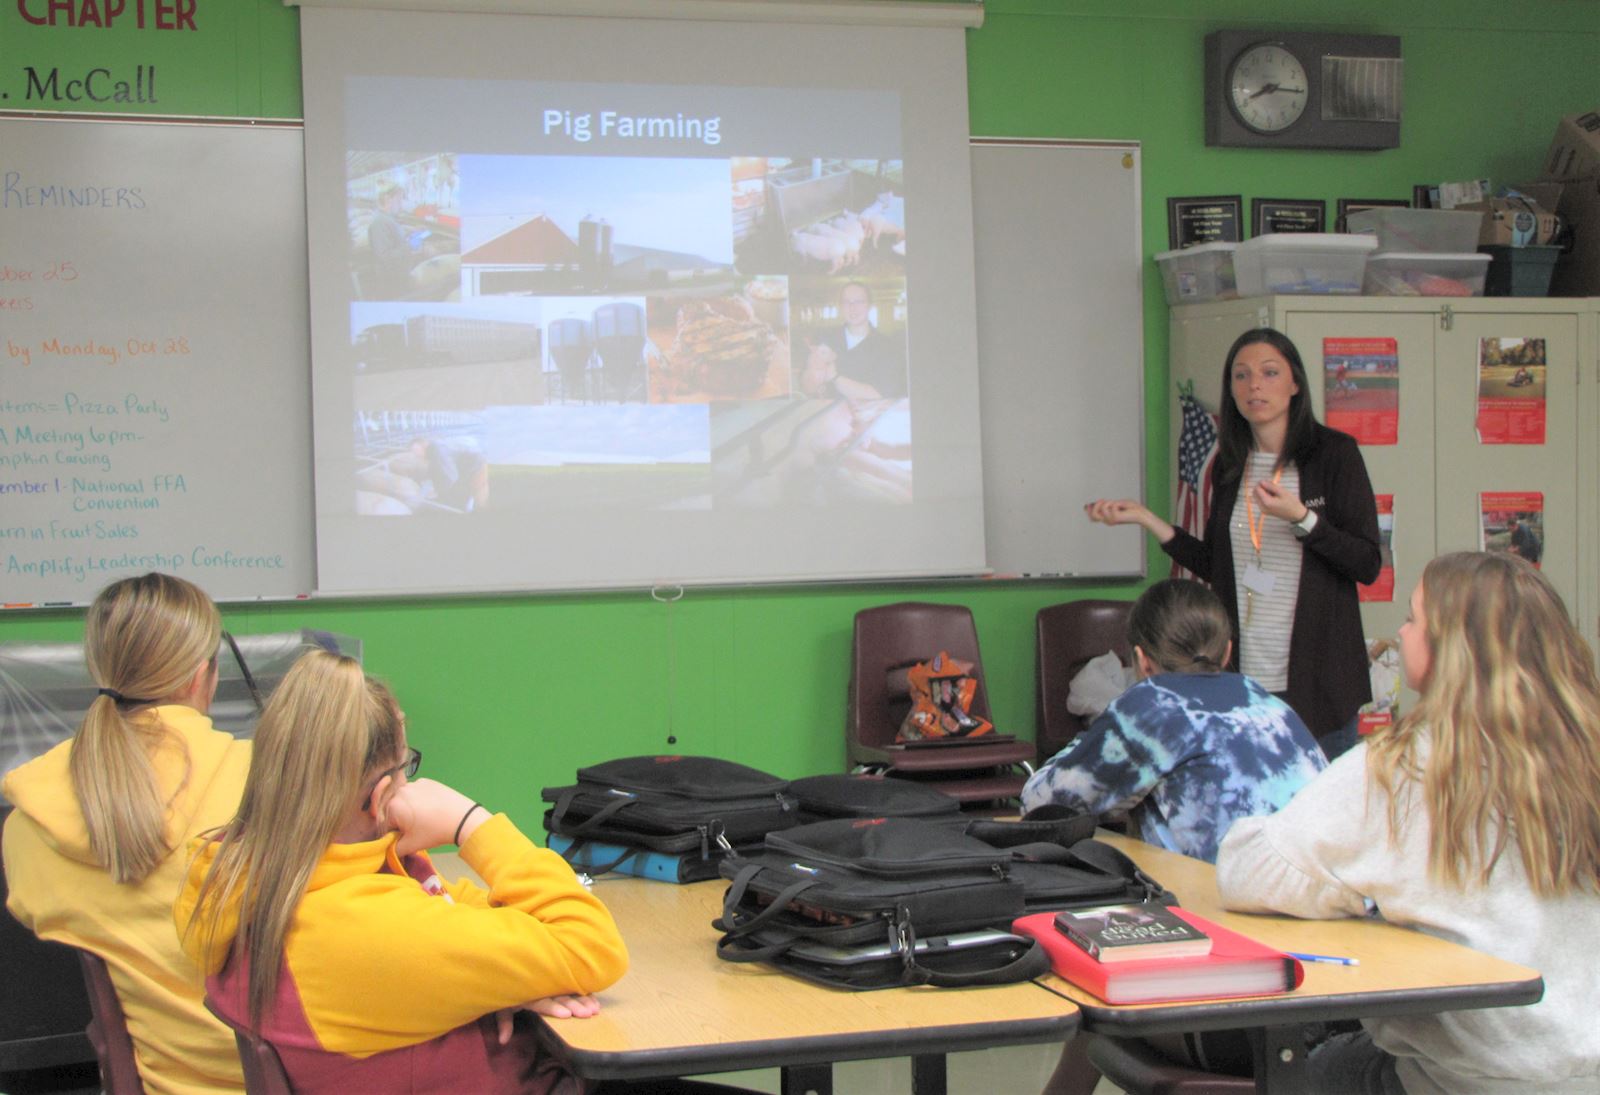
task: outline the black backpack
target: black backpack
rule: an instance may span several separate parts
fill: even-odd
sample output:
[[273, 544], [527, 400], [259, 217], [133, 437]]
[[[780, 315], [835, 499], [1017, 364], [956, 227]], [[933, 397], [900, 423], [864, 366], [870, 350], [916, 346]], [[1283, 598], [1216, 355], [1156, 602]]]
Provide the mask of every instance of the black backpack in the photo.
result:
[[799, 804], [801, 824], [840, 817], [918, 817], [955, 816], [960, 813], [960, 802], [929, 784], [887, 777], [833, 773], [805, 777], [791, 782], [789, 789]]
[[[644, 851], [679, 857], [688, 865], [681, 880], [716, 877], [716, 863], [737, 846], [755, 847], [769, 831], [793, 826], [799, 819], [797, 802], [788, 791], [788, 781], [736, 763], [709, 757], [664, 755], [621, 758], [577, 770], [577, 784], [543, 789], [541, 797], [552, 805], [543, 818], [546, 830], [554, 836], [565, 837], [563, 855], [591, 874], [599, 874]], [[608, 862], [579, 854], [592, 845], [614, 848]]]
[[1093, 830], [1094, 817], [1016, 823], [893, 817], [830, 820], [769, 833], [760, 853], [729, 856], [718, 871], [731, 881], [716, 928], [724, 934], [716, 946], [719, 957], [731, 961], [763, 961], [810, 980], [853, 989], [924, 983], [938, 985], [993, 984], [1027, 979], [1045, 972], [1049, 959], [1029, 940], [1009, 935], [1011, 921], [1033, 911], [1171, 898], [1116, 849], [1079, 836]]

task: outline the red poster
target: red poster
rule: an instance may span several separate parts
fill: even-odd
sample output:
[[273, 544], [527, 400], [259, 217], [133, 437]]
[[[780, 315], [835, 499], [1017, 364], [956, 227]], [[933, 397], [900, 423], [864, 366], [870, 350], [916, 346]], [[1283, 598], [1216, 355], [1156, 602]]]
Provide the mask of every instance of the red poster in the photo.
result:
[[1398, 357], [1397, 340], [1388, 338], [1328, 338], [1323, 341], [1326, 425], [1349, 434], [1361, 445], [1395, 445], [1398, 433]]
[[1480, 340], [1477, 430], [1480, 444], [1544, 444], [1546, 424], [1546, 379], [1547, 365], [1545, 340], [1541, 338], [1485, 338]]
[[1358, 595], [1361, 602], [1392, 602], [1394, 598], [1395, 576], [1392, 544], [1394, 528], [1394, 495], [1379, 493], [1376, 497], [1380, 541], [1381, 563], [1380, 573], [1371, 585], [1358, 585]]
[[1481, 535], [1481, 550], [1517, 554], [1536, 567], [1540, 567], [1545, 539], [1543, 524], [1543, 492], [1511, 492], [1484, 492], [1480, 493]]

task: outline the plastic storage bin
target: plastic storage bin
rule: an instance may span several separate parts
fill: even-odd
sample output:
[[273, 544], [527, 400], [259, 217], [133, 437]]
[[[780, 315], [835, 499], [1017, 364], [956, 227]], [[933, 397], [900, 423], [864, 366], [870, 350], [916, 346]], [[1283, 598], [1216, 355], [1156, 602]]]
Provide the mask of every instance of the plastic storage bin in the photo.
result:
[[1547, 297], [1554, 269], [1562, 249], [1558, 246], [1534, 246], [1514, 247], [1506, 245], [1485, 245], [1478, 250], [1491, 257], [1483, 295], [1494, 296]]
[[1237, 294], [1234, 263], [1234, 253], [1238, 245], [1229, 241], [1196, 245], [1185, 249], [1167, 251], [1153, 256], [1161, 269], [1168, 304], [1173, 305], [1234, 298]]
[[1476, 249], [1484, 216], [1482, 211], [1431, 210], [1383, 207], [1350, 214], [1345, 221], [1349, 232], [1375, 235], [1379, 252], [1468, 254]]
[[1401, 253], [1373, 254], [1367, 262], [1364, 291], [1367, 295], [1388, 296], [1483, 296], [1490, 256], [1473, 252], [1457, 254]]
[[1317, 233], [1277, 233], [1259, 236], [1239, 244], [1235, 252], [1234, 263], [1238, 291], [1241, 296], [1269, 294], [1356, 294], [1361, 292], [1368, 255], [1377, 248], [1377, 240], [1373, 236]]

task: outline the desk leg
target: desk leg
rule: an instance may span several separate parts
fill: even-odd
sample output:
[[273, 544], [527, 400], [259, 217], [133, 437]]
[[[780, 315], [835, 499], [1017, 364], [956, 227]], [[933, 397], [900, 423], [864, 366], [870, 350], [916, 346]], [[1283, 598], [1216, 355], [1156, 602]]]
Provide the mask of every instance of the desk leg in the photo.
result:
[[931, 1054], [912, 1056], [912, 1095], [946, 1095], [947, 1087], [947, 1066], [945, 1054]]
[[1253, 1053], [1257, 1092], [1261, 1095], [1269, 1092], [1275, 1095], [1299, 1095], [1306, 1090], [1305, 1058], [1306, 1054], [1304, 1025], [1295, 1025], [1251, 1030], [1250, 1037]]
[[787, 1066], [781, 1069], [781, 1095], [833, 1095], [832, 1065], [824, 1063], [820, 1064], [797, 1066]]

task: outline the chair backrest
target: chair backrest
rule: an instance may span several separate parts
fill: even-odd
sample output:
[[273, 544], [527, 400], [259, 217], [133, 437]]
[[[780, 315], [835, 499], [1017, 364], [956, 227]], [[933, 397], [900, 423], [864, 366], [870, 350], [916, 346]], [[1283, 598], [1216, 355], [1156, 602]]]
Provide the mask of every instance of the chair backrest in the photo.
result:
[[1041, 763], [1051, 758], [1087, 727], [1089, 721], [1067, 710], [1071, 680], [1089, 660], [1112, 650], [1128, 665], [1132, 656], [1126, 637], [1131, 601], [1085, 599], [1042, 608], [1036, 615], [1036, 687], [1035, 738]]
[[234, 1032], [236, 1045], [244, 1075], [246, 1095], [293, 1095], [293, 1087], [276, 1049], [267, 1041], [233, 1022], [216, 1008], [208, 995], [204, 1001], [206, 1008], [220, 1021]]
[[855, 614], [847, 716], [847, 738], [850, 746], [880, 747], [893, 744], [907, 704], [892, 703], [887, 682], [888, 669], [928, 660], [944, 650], [958, 660], [971, 662], [978, 685], [970, 711], [986, 720], [991, 718], [976, 628], [970, 609], [960, 606], [913, 602], [902, 602], [859, 611]]
[[245, 1077], [246, 1095], [293, 1095], [293, 1089], [283, 1065], [276, 1051], [270, 1043], [235, 1027], [235, 1037]]
[[96, 1053], [105, 1095], [143, 1095], [144, 1089], [122, 1007], [104, 960], [89, 951], [78, 949], [77, 954], [89, 1000], [92, 1015], [86, 1033]]
[[[80, 1065], [98, 1060], [86, 1036], [86, 1025], [93, 1019], [74, 949], [62, 943], [41, 940], [0, 907], [0, 1073], [20, 1072], [64, 1065]], [[0, 906], [5, 905], [9, 889], [0, 863]], [[4, 826], [12, 810], [0, 798], [0, 827]]]

